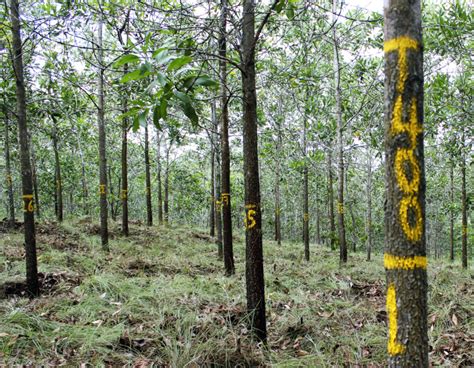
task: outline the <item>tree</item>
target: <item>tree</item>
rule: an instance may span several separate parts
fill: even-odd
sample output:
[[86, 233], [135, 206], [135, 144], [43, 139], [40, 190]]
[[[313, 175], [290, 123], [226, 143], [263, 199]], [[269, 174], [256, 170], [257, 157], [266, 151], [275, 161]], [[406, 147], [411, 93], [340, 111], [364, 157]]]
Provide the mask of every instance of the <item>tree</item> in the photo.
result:
[[384, 9], [385, 27], [385, 109], [386, 178], [387, 196], [385, 212], [385, 223], [386, 237], [384, 261], [387, 280], [387, 307], [389, 330], [388, 345], [389, 367], [428, 367], [427, 304], [427, 288], [425, 230], [425, 191], [423, 133], [423, 76], [421, 22], [421, 1], [398, 0], [390, 2]]
[[32, 172], [30, 158], [28, 132], [26, 112], [26, 96], [24, 79], [23, 60], [23, 52], [20, 28], [20, 12], [18, 0], [11, 0], [10, 5], [10, 9], [12, 32], [12, 62], [15, 76], [16, 86], [18, 128], [20, 145], [22, 188], [22, 196], [24, 208], [24, 224], [26, 271], [26, 279], [28, 291], [31, 296], [39, 296], [39, 285], [37, 267], [36, 242], [35, 229], [33, 192]]

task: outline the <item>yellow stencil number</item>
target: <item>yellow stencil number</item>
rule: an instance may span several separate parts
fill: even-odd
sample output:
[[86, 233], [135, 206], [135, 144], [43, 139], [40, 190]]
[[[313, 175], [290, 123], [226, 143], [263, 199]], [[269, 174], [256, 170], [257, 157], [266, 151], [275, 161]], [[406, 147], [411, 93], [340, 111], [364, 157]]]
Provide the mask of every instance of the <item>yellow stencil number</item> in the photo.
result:
[[34, 212], [34, 206], [33, 199], [33, 195], [29, 194], [31, 195], [23, 195], [22, 197], [24, 201], [24, 212], [30, 212], [30, 213]]
[[399, 342], [397, 338], [398, 328], [398, 313], [396, 297], [396, 292], [394, 284], [389, 284], [387, 292], [386, 307], [388, 316], [389, 330], [388, 349], [388, 353], [392, 356], [402, 354], [405, 350], [405, 346]]
[[249, 230], [255, 227], [256, 225], [256, 218], [255, 220], [256, 210], [257, 206], [252, 204], [244, 206], [246, 207], [246, 215], [244, 219], [244, 224], [246, 229]]

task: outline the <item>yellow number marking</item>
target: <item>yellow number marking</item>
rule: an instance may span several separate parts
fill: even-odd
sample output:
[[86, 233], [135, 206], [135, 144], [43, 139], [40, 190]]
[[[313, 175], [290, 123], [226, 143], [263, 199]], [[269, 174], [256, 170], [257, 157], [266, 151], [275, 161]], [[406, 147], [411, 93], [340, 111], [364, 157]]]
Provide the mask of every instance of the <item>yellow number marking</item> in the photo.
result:
[[7, 184], [11, 185], [12, 183], [12, 177], [11, 175], [7, 175], [6, 178], [6, 180]]
[[228, 193], [223, 193], [222, 192], [221, 197], [222, 200], [220, 201], [224, 204], [222, 205], [228, 206], [230, 201], [230, 194]]
[[250, 204], [245, 206], [246, 210], [246, 215], [244, 219], [244, 224], [246, 229], [249, 230], [255, 227], [256, 225], [256, 218], [255, 220], [256, 210], [257, 206], [253, 204]]
[[401, 354], [405, 351], [405, 346], [397, 341], [398, 325], [398, 313], [396, 297], [396, 292], [394, 284], [390, 284], [388, 287], [387, 294], [386, 306], [389, 322], [388, 320], [389, 326], [388, 353], [393, 356]]
[[309, 214], [308, 213], [304, 213], [303, 217], [304, 221], [304, 222], [308, 222], [309, 220]]
[[106, 185], [104, 184], [100, 184], [99, 187], [99, 194], [101, 195], [105, 195], [106, 193]]
[[34, 212], [34, 210], [33, 195], [31, 194], [27, 195], [23, 195], [22, 197], [24, 200], [24, 212], [30, 212], [30, 213]]
[[122, 200], [123, 200], [127, 199], [127, 195], [128, 191], [127, 189], [123, 189], [121, 190], [121, 194], [120, 196]]
[[343, 214], [344, 214], [344, 207], [343, 203], [339, 202], [338, 203], [337, 205], [338, 213]]

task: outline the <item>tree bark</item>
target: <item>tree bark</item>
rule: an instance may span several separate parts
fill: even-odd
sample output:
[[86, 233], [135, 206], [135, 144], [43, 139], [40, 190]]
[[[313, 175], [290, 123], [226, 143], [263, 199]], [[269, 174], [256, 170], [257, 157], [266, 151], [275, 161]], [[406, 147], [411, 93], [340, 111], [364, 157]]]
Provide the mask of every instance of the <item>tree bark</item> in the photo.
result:
[[385, 249], [384, 261], [387, 281], [387, 308], [389, 332], [388, 347], [388, 366], [393, 367], [428, 367], [427, 300], [425, 188], [423, 133], [423, 66], [421, 24], [421, 7], [420, 0], [392, 0], [387, 2], [384, 10], [385, 26], [385, 40], [384, 44], [385, 60], [385, 136], [386, 164]]
[[454, 262], [454, 207], [453, 209], [454, 201], [454, 162], [450, 160], [450, 215], [450, 236], [449, 234], [450, 242], [450, 260]]
[[211, 194], [210, 198], [209, 219], [209, 233], [211, 237], [215, 237], [215, 198], [215, 149], [213, 139], [211, 138], [210, 146], [211, 154], [211, 171], [210, 178]]
[[7, 194], [8, 198], [8, 208], [9, 220], [10, 226], [13, 226], [15, 222], [15, 213], [14, 196], [12, 175], [11, 166], [10, 150], [9, 129], [9, 123], [8, 112], [5, 106], [3, 110], [5, 119], [5, 131], [4, 135], [5, 141], [5, 151], [6, 173]]
[[310, 258], [309, 239], [309, 197], [308, 178], [307, 155], [307, 123], [305, 118], [304, 123], [303, 132], [303, 153], [304, 157], [303, 178], [303, 230], [304, 252], [304, 257], [307, 262]]
[[466, 181], [466, 169], [465, 136], [464, 131], [462, 135], [463, 148], [461, 164], [461, 176], [462, 182], [461, 186], [462, 198], [462, 268], [467, 269], [468, 263], [468, 255], [467, 248], [468, 250], [467, 237], [467, 204]]
[[158, 129], [157, 131], [157, 175], [158, 197], [158, 215], [159, 225], [163, 224], [163, 206], [162, 185], [162, 179], [161, 174], [162, 170], [161, 159], [161, 140], [162, 136], [160, 136]]
[[169, 222], [169, 155], [171, 147], [172, 142], [170, 141], [168, 148], [167, 146], [166, 157], [166, 166], [165, 170], [164, 187], [164, 222], [167, 226]]
[[24, 209], [24, 225], [25, 247], [26, 271], [26, 278], [28, 293], [33, 297], [39, 295], [39, 287], [37, 267], [36, 244], [34, 214], [33, 187], [31, 165], [29, 151], [28, 132], [26, 114], [26, 95], [24, 79], [23, 62], [23, 54], [20, 27], [20, 13], [18, 0], [11, 0], [10, 9], [12, 32], [12, 48], [13, 46], [12, 61], [16, 84], [17, 113], [18, 123], [18, 130], [20, 145], [20, 155], [22, 186]]
[[58, 221], [61, 222], [63, 221], [63, 196], [62, 185], [61, 168], [59, 155], [58, 142], [58, 134], [57, 121], [55, 116], [53, 114], [52, 118], [54, 126], [53, 127], [52, 137], [53, 141], [53, 148], [55, 160], [55, 191], [56, 195], [55, 197], [57, 201], [56, 205], [56, 216]]
[[330, 239], [330, 244], [331, 250], [335, 250], [335, 239], [336, 235], [335, 230], [335, 225], [334, 202], [334, 193], [333, 184], [332, 161], [332, 150], [330, 146], [328, 149], [328, 187], [329, 215], [330, 235], [329, 233]]
[[275, 173], [275, 240], [280, 247], [281, 244], [281, 194], [280, 190], [281, 172], [281, 164], [280, 162], [282, 141], [281, 132], [280, 126], [278, 126], [278, 131], [276, 155], [275, 166], [276, 164]]
[[101, 242], [103, 250], [107, 251], [109, 250], [108, 239], [108, 215], [107, 192], [107, 171], [106, 148], [106, 142], [104, 100], [104, 71], [103, 60], [102, 37], [102, 31], [103, 25], [101, 19], [98, 25], [98, 43], [97, 56], [99, 68], [98, 73], [98, 118], [99, 140], [99, 170], [100, 182], [99, 186], [100, 202], [100, 222]]
[[367, 197], [367, 218], [366, 222], [367, 242], [367, 261], [371, 261], [372, 243], [372, 198], [371, 194], [372, 188], [372, 160], [370, 148], [368, 149], [367, 172], [367, 191], [366, 189]]
[[[129, 236], [129, 221], [128, 198], [128, 137], [129, 121], [128, 117], [124, 117], [121, 124], [122, 132], [121, 159], [121, 186], [120, 197], [122, 204], [122, 234], [125, 236]], [[122, 109], [124, 115], [128, 112], [128, 96], [124, 96], [122, 100]], [[124, 64], [124, 76], [128, 71], [128, 64]]]
[[224, 262], [225, 272], [227, 276], [233, 275], [235, 271], [232, 238], [231, 192], [230, 183], [230, 161], [229, 132], [228, 134], [229, 124], [228, 97], [227, 92], [227, 63], [225, 59], [227, 55], [226, 35], [227, 13], [227, 0], [221, 0], [220, 28], [219, 47], [219, 52], [220, 60], [219, 64], [221, 84], [221, 162], [222, 175], [221, 178], [222, 191], [221, 195], [222, 209], [223, 233]]
[[145, 191], [146, 195], [147, 222], [147, 226], [153, 226], [152, 209], [151, 183], [149, 149], [148, 124], [145, 125], [145, 126], [145, 153], [144, 151], [145, 159], [145, 173], [146, 187]]
[[[338, 216], [337, 214], [338, 221], [339, 243], [339, 257], [341, 263], [347, 263], [347, 248], [345, 232], [344, 211], [344, 163], [343, 150], [344, 146], [343, 137], [342, 111], [341, 100], [340, 71], [338, 43], [336, 32], [336, 22], [333, 26], [334, 65], [335, 79], [336, 107], [337, 131], [338, 161]], [[336, 13], [338, 0], [333, 0], [333, 10], [334, 18], [336, 21]]]
[[[38, 182], [37, 177], [36, 162], [34, 146], [32, 143], [30, 147], [31, 151], [31, 157], [32, 179], [33, 183], [34, 201], [34, 207], [36, 215], [39, 218], [37, 219], [41, 218], [40, 206], [39, 195]], [[31, 143], [31, 138], [30, 141]]]
[[254, 0], [243, 0], [242, 41], [241, 45], [242, 57], [243, 118], [243, 143], [245, 190], [246, 234], [246, 277], [247, 307], [252, 316], [252, 329], [259, 340], [266, 341], [267, 336], [266, 327], [263, 258], [260, 192], [259, 170], [258, 161], [257, 106], [255, 79], [256, 75], [255, 68], [255, 5]]

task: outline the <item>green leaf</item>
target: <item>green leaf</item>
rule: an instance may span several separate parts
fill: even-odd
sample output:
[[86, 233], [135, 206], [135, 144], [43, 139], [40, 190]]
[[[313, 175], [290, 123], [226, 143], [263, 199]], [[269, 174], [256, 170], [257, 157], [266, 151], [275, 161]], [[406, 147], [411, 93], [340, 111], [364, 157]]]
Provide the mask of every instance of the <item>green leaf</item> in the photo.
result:
[[283, 8], [286, 2], [286, 0], [280, 0], [276, 6], [275, 5], [275, 10], [278, 14], [279, 13], [283, 10]]
[[138, 115], [135, 115], [134, 117], [133, 124], [132, 128], [134, 132], [137, 132], [140, 126], [139, 118]]
[[186, 94], [182, 92], [176, 91], [175, 90], [174, 95], [180, 100], [180, 104], [182, 108], [184, 113], [191, 121], [192, 122], [196, 124], [198, 123], [199, 119], [193, 106], [192, 107], [192, 102], [190, 97]]
[[294, 5], [290, 3], [287, 8], [286, 11], [286, 15], [289, 20], [293, 19], [295, 15], [294, 9], [295, 11]]
[[166, 84], [167, 83], [165, 75], [164, 76], [161, 72], [157, 71], [159, 72], [156, 72], [156, 77], [161, 86], [164, 87]]
[[149, 73], [142, 73], [142, 72], [141, 68], [126, 74], [121, 78], [120, 82], [122, 83], [126, 83], [130, 81], [142, 79], [146, 77]]
[[166, 119], [167, 115], [167, 110], [168, 100], [166, 98], [162, 98], [161, 100], [160, 107], [160, 115], [162, 119]]
[[219, 85], [218, 82], [214, 80], [207, 76], [201, 76], [197, 78], [194, 83], [195, 85], [211, 87], [216, 87]]
[[146, 126], [147, 122], [148, 109], [142, 112], [138, 115], [139, 125], [144, 126], [142, 127]]
[[129, 64], [139, 62], [140, 60], [140, 59], [137, 55], [131, 54], [125, 54], [114, 63], [115, 68], [116, 67], [119, 67], [125, 64]]
[[153, 122], [157, 129], [162, 130], [161, 126], [159, 123], [159, 121], [161, 117], [161, 108], [160, 104], [156, 104], [154, 107], [153, 112]]
[[168, 69], [168, 72], [178, 69], [185, 65], [189, 63], [193, 60], [192, 57], [188, 56], [183, 56], [173, 60], [168, 66], [167, 71]]
[[168, 54], [168, 50], [164, 49], [157, 53], [154, 58], [158, 65], [162, 65], [166, 63], [174, 57]]

